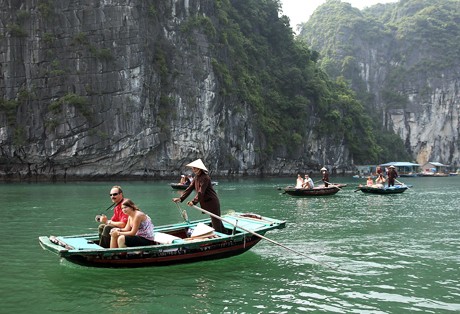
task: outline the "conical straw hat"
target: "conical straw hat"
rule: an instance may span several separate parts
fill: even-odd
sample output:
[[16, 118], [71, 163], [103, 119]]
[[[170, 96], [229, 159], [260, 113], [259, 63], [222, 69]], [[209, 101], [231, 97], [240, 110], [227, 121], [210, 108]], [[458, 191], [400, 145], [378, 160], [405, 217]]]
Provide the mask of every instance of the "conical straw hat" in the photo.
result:
[[201, 169], [207, 172], [208, 171], [204, 164], [203, 163], [201, 159], [198, 159], [186, 165], [188, 167], [193, 167]]
[[203, 223], [198, 223], [196, 227], [194, 229], [191, 235], [191, 237], [197, 237], [207, 235], [209, 234], [210, 236], [213, 232], [214, 230], [215, 229], [211, 227], [206, 225]]
[[323, 169], [322, 167], [320, 171], [327, 171], [327, 168], [323, 167]]

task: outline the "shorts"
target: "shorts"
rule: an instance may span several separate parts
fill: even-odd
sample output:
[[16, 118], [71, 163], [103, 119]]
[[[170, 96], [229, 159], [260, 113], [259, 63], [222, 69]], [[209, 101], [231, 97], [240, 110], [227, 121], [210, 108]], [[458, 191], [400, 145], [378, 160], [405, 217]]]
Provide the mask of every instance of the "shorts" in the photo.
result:
[[145, 238], [139, 236], [135, 236], [125, 235], [125, 243], [127, 247], [146, 246], [155, 244], [154, 243], [154, 241], [149, 240]]

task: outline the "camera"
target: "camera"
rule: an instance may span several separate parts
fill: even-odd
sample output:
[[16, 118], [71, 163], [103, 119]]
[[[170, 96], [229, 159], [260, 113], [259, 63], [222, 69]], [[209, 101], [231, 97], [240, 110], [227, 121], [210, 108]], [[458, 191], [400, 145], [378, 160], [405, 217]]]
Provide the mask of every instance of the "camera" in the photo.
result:
[[96, 223], [97, 222], [101, 222], [101, 219], [102, 215], [96, 215], [95, 218]]

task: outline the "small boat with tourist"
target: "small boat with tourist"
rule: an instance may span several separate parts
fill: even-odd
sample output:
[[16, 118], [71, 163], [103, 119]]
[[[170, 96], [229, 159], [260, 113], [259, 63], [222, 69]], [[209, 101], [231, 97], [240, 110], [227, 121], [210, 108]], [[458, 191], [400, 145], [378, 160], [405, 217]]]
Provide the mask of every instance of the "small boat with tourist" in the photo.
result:
[[181, 190], [185, 190], [190, 184], [173, 183], [172, 183], [170, 183], [170, 186], [174, 189]]
[[[173, 183], [170, 183], [170, 185], [173, 189], [180, 190], [185, 190], [190, 184]], [[211, 183], [213, 186], [217, 186], [218, 184], [218, 182], [217, 181], [212, 181]]]
[[81, 265], [97, 267], [127, 267], [160, 266], [225, 258], [241, 254], [250, 249], [262, 239], [266, 239], [263, 235], [267, 232], [274, 229], [281, 229], [285, 227], [285, 221], [262, 216], [252, 213], [232, 213], [221, 216], [225, 229], [225, 233], [216, 232], [211, 226], [211, 218], [192, 221], [188, 221], [187, 215], [183, 216], [185, 221], [181, 223], [166, 225], [155, 227], [155, 245], [120, 248], [104, 248], [98, 245], [99, 239], [97, 234], [88, 234], [64, 236], [39, 236], [39, 242], [42, 248], [49, 251], [70, 262]]
[[360, 186], [359, 185], [355, 191], [362, 191], [363, 193], [378, 194], [395, 194], [402, 193], [408, 189], [409, 188], [407, 185], [403, 184], [401, 185], [389, 186], [385, 186], [379, 185], [381, 186], [368, 186], [366, 185]]
[[298, 188], [290, 186], [284, 188], [284, 193], [288, 194], [292, 196], [299, 196], [303, 197], [316, 196], [323, 196], [336, 194], [340, 189], [338, 186], [334, 186], [330, 185], [327, 187], [322, 186], [311, 188]]

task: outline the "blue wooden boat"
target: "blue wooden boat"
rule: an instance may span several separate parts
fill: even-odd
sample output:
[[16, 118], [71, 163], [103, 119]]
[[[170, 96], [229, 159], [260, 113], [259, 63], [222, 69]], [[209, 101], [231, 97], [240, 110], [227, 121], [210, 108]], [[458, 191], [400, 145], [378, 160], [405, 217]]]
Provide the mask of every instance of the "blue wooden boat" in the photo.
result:
[[402, 193], [408, 189], [409, 187], [406, 185], [396, 185], [391, 187], [385, 186], [381, 187], [367, 186], [359, 186], [355, 192], [360, 190], [364, 193], [379, 194], [395, 194]]
[[327, 187], [322, 186], [318, 187], [311, 188], [313, 189], [303, 188], [287, 187], [284, 189], [285, 193], [294, 196], [308, 197], [311, 196], [319, 196], [332, 195], [337, 193], [340, 189], [338, 186], [331, 186], [331, 185]]
[[155, 227], [155, 245], [135, 247], [107, 249], [98, 245], [98, 234], [89, 234], [65, 236], [39, 236], [39, 242], [43, 249], [47, 250], [73, 263], [87, 266], [100, 267], [127, 267], [160, 266], [225, 258], [244, 253], [258, 243], [266, 232], [275, 229], [285, 228], [285, 221], [270, 218], [251, 213], [233, 213], [222, 216], [222, 220], [227, 232], [221, 233], [214, 231], [198, 236], [190, 236], [190, 230], [196, 230], [198, 226], [206, 226], [210, 230], [210, 218], [199, 220]]

